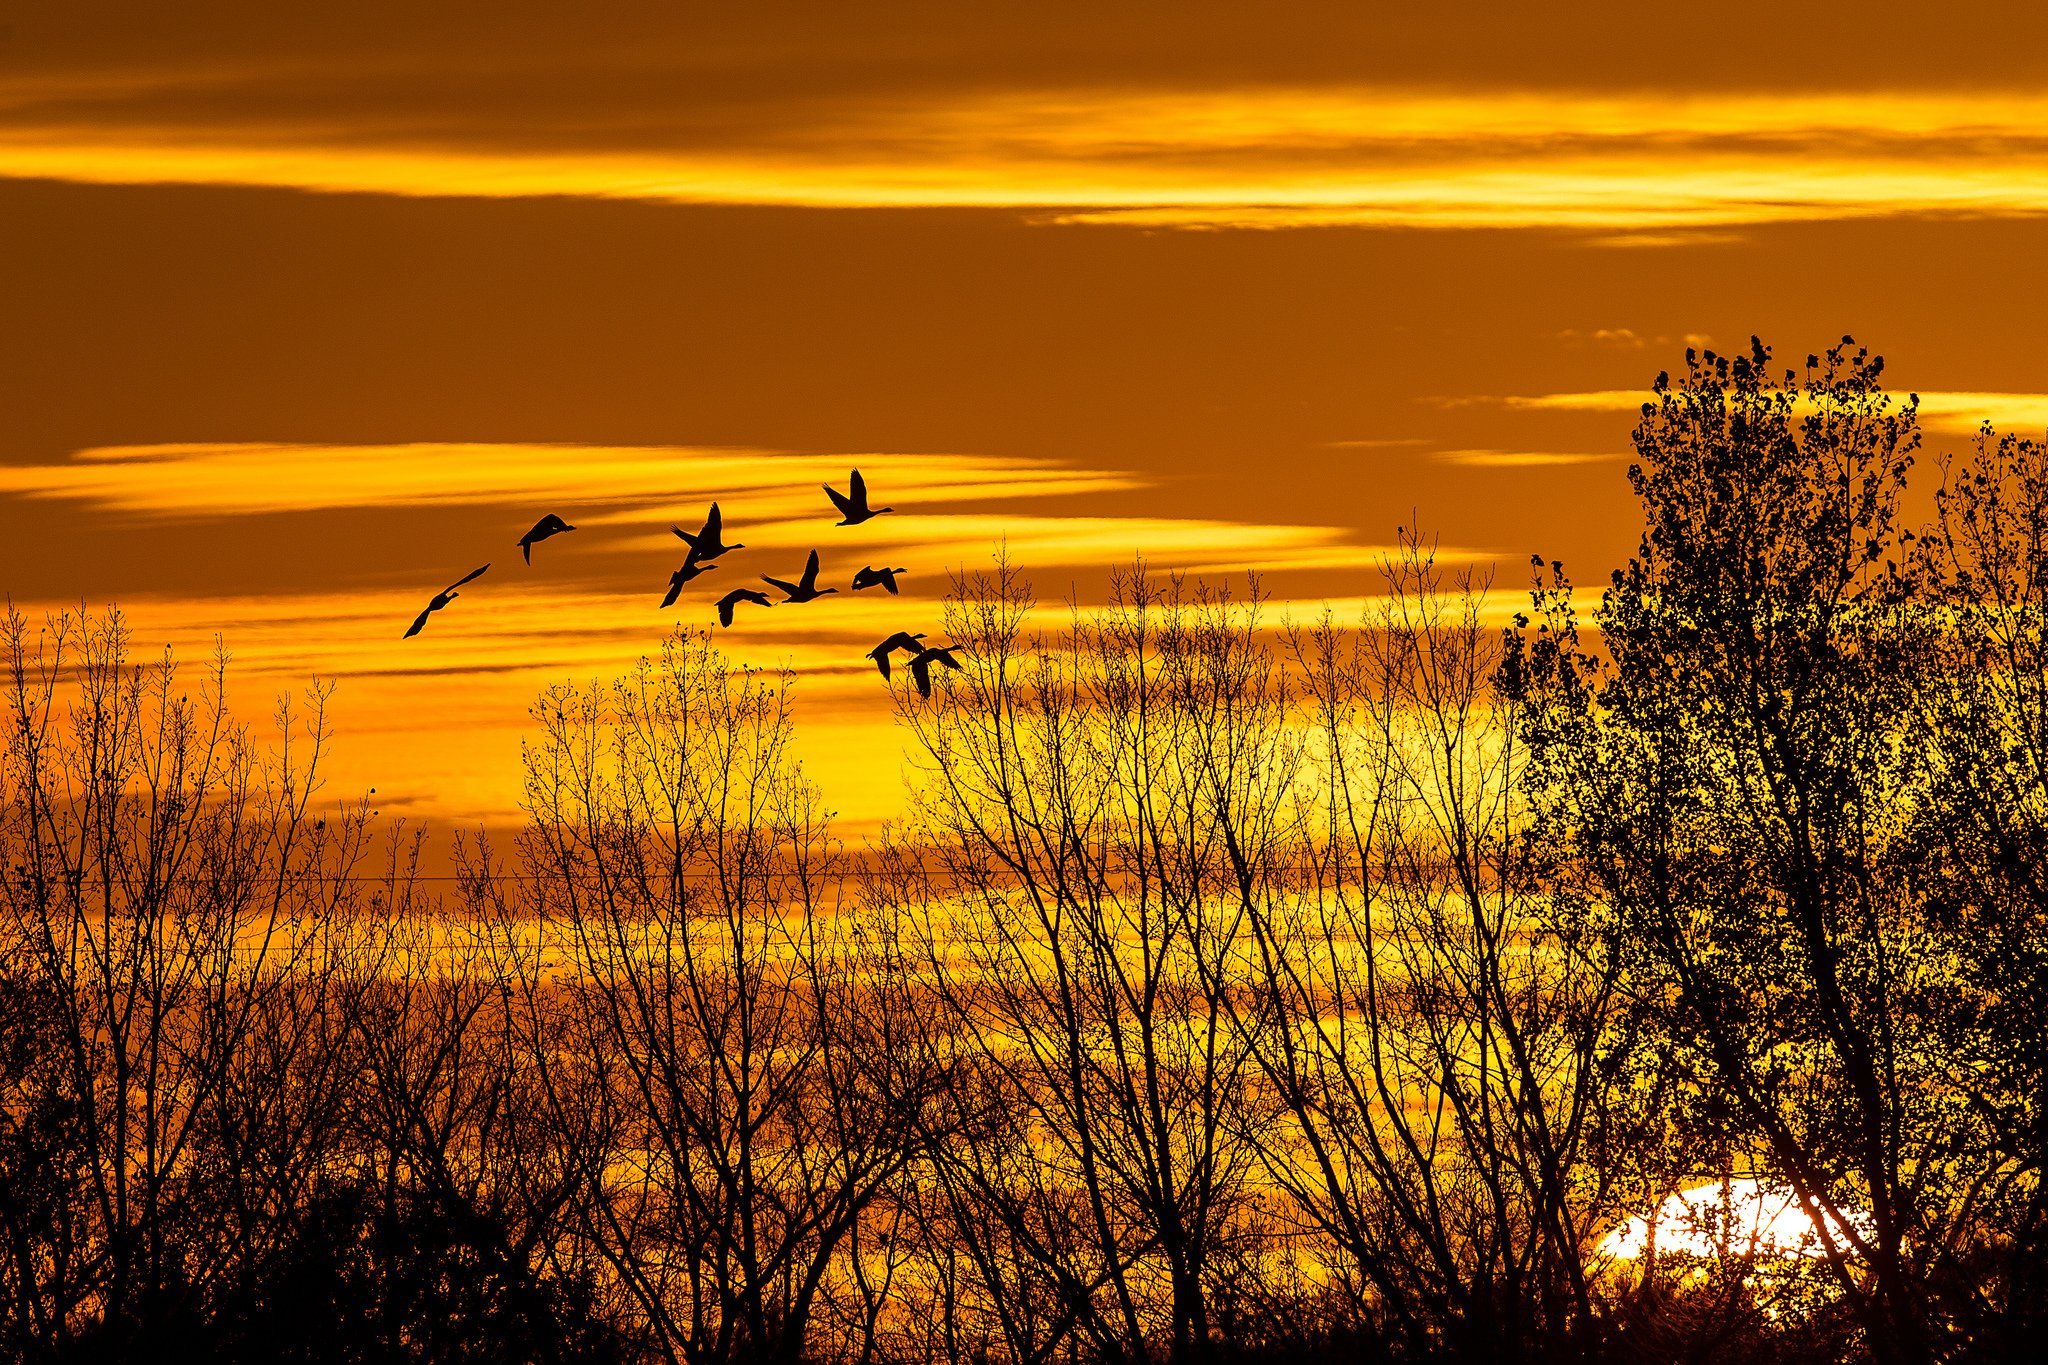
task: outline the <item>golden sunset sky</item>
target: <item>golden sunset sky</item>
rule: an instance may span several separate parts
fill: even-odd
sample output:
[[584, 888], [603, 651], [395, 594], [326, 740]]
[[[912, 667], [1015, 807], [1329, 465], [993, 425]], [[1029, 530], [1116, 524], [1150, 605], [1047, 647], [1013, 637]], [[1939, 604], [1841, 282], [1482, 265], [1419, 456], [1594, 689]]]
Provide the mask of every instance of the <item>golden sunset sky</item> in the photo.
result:
[[[1100, 601], [1115, 564], [1262, 574], [1278, 616], [1364, 595], [1397, 526], [1421, 524], [1457, 559], [1500, 566], [1503, 610], [1535, 551], [1595, 584], [1634, 544], [1626, 439], [1645, 387], [1692, 343], [1736, 347], [1758, 332], [1793, 363], [1848, 331], [1880, 350], [1950, 448], [1984, 418], [2035, 431], [2048, 422], [2048, 23], [2019, 6], [819, 4], [426, 7], [413, 4], [116, 6], [13, 0], [0, 14], [0, 589], [29, 612], [119, 602], [143, 645], [197, 658], [223, 633], [248, 714], [316, 675], [337, 681], [335, 792], [376, 785], [381, 809], [448, 823], [504, 820], [515, 808], [525, 707], [548, 682], [610, 676], [761, 572], [793, 577], [815, 545], [838, 597], [746, 616], [721, 641], [748, 662], [795, 665], [808, 760], [853, 828], [884, 818], [901, 799], [891, 706], [860, 653], [889, 630], [933, 628], [948, 569], [982, 567], [1000, 539], [1048, 600]], [[657, 611], [680, 548], [665, 530], [717, 498], [743, 551]], [[818, 489], [857, 463], [895, 516], [840, 530]], [[495, 567], [414, 641], [398, 637], [431, 592], [488, 559]], [[902, 599], [844, 591], [861, 563], [909, 565]], [[547, 510], [579, 525], [522, 565], [513, 541]]]

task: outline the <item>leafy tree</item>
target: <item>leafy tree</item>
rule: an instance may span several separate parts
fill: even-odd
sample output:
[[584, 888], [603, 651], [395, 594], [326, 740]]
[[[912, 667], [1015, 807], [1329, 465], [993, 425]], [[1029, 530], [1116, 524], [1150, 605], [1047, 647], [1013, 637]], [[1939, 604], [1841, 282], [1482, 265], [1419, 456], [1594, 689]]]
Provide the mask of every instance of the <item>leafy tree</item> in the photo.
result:
[[1847, 339], [1797, 372], [1776, 370], [1761, 342], [1743, 356], [1694, 355], [1676, 381], [1662, 375], [1634, 436], [1639, 459], [1629, 472], [1646, 521], [1637, 555], [1616, 575], [1597, 616], [1604, 659], [1579, 645], [1566, 585], [1556, 576], [1538, 591], [1537, 622], [1509, 663], [1517, 687], [1530, 689], [1535, 791], [1623, 931], [1631, 986], [1653, 1006], [1664, 1048], [1692, 1082], [1683, 1131], [1706, 1163], [1788, 1184], [1815, 1226], [1819, 1251], [1877, 1360], [1925, 1360], [1945, 1350], [1970, 1290], [1959, 1258], [1981, 1181], [1999, 1162], [1988, 1120], [1957, 1073], [1956, 1003], [1969, 997], [1972, 944], [1932, 913], [1914, 834], [1937, 785], [1921, 712], [1938, 623], [1906, 567], [1916, 537], [1900, 528], [1899, 502], [1920, 436], [1913, 399], [1898, 405], [1880, 387], [1883, 362]]
[[1982, 1350], [2021, 1349], [2048, 1323], [2048, 1190], [2041, 1178], [2048, 1161], [2048, 1057], [2048, 444], [1986, 429], [1966, 458], [1944, 462], [1934, 523], [1921, 534], [1914, 558], [1917, 585], [1937, 619], [1928, 632], [1931, 659], [1919, 695], [1919, 727], [1912, 740], [1934, 767], [1928, 799], [1919, 807], [1916, 830], [1931, 919], [1956, 950], [1964, 991], [1943, 993], [1944, 1025], [1956, 1042], [1952, 1074], [1991, 1141], [1969, 1224], [1957, 1231], [1967, 1293], [1958, 1295], [1959, 1330]]

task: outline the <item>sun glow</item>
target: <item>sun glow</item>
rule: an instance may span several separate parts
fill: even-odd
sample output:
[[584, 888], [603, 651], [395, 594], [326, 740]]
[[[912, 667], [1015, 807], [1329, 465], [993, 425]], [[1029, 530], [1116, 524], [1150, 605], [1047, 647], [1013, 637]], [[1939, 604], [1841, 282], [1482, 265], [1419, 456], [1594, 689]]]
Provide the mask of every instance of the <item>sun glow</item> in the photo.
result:
[[1853, 1244], [1873, 1232], [1866, 1214], [1851, 1210], [1841, 1222], [1811, 1215], [1791, 1189], [1751, 1179], [1743, 1178], [1694, 1186], [1668, 1195], [1651, 1215], [1631, 1218], [1600, 1239], [1599, 1252], [1617, 1260], [1636, 1260], [1654, 1254], [1710, 1259], [1728, 1258], [1770, 1260], [1819, 1257], [1826, 1254], [1821, 1232], [1827, 1226], [1837, 1247], [1853, 1255]]

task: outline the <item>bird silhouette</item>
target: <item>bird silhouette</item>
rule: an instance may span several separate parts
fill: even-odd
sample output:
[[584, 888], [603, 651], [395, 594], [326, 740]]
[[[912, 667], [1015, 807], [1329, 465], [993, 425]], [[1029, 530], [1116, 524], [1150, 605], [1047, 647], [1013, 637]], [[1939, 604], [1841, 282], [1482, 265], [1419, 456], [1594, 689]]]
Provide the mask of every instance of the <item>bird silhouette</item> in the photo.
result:
[[526, 563], [531, 564], [531, 547], [535, 543], [561, 533], [573, 531], [577, 528], [550, 512], [541, 518], [518, 542]]
[[706, 562], [716, 559], [728, 551], [745, 547], [743, 543], [725, 544], [722, 539], [722, 524], [719, 506], [714, 502], [700, 531], [694, 534], [672, 525], [671, 532], [691, 547], [691, 557]]
[[402, 638], [411, 638], [423, 629], [432, 613], [445, 607], [459, 595], [457, 590], [483, 574], [491, 565], [486, 563], [436, 594], [425, 609], [420, 612]]
[[702, 563], [693, 553], [671, 577], [666, 594], [660, 605], [665, 609], [673, 605], [685, 585], [701, 574], [717, 568], [715, 564]]
[[962, 667], [954, 652], [954, 647], [933, 647], [925, 647], [908, 662], [916, 686], [921, 696], [929, 698], [932, 690], [930, 671], [932, 664], [939, 663], [957, 672]]
[[785, 593], [785, 602], [792, 603], [808, 602], [822, 596], [837, 592], [836, 588], [817, 589], [816, 580], [819, 570], [818, 553], [813, 549], [809, 555], [805, 572], [797, 583], [792, 583], [769, 576], [763, 575], [762, 580]]
[[734, 610], [739, 603], [746, 602], [766, 607], [774, 605], [767, 595], [756, 590], [740, 588], [732, 590], [717, 602], [720, 624], [728, 628], [732, 625]]
[[877, 569], [865, 566], [855, 574], [851, 584], [852, 590], [856, 592], [875, 586], [880, 586], [893, 596], [899, 592], [896, 580], [897, 575], [907, 573], [907, 569], [899, 567]]
[[858, 468], [851, 471], [849, 494], [843, 495], [829, 485], [824, 486], [824, 490], [842, 516], [842, 520], [835, 524], [843, 526], [857, 525], [879, 515], [894, 511], [892, 507], [871, 508], [868, 503], [866, 485]]
[[898, 649], [912, 655], [920, 653], [924, 647], [917, 643], [924, 638], [924, 633], [908, 633], [899, 631], [882, 641], [866, 655], [876, 663], [881, 676], [886, 679], [890, 677], [890, 655]]

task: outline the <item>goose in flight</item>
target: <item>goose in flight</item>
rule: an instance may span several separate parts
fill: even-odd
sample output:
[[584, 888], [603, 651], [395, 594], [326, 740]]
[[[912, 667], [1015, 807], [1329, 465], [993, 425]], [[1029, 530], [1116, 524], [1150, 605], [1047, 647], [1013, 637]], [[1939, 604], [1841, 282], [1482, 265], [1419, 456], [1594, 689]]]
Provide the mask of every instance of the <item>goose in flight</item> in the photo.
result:
[[556, 514], [550, 513], [541, 518], [518, 542], [526, 563], [531, 564], [531, 547], [535, 543], [561, 533], [577, 529]]
[[671, 577], [666, 594], [661, 603], [661, 607], [665, 609], [673, 605], [679, 596], [684, 586], [702, 573], [715, 569], [717, 565], [700, 562], [693, 553]]
[[736, 606], [742, 602], [751, 603], [765, 607], [774, 605], [767, 595], [756, 590], [738, 588], [728, 593], [716, 603], [721, 626], [731, 627]]
[[870, 508], [865, 482], [857, 467], [851, 473], [849, 493], [842, 494], [828, 484], [823, 489], [842, 516], [842, 520], [835, 524], [843, 526], [858, 525], [876, 516], [893, 511], [892, 507]]
[[908, 654], [918, 655], [924, 647], [919, 643], [924, 637], [924, 633], [908, 633], [899, 631], [884, 640], [866, 654], [874, 661], [882, 677], [886, 679], [890, 676], [890, 659], [893, 652], [900, 649]]
[[899, 567], [877, 569], [865, 566], [855, 573], [852, 583], [852, 590], [856, 592], [875, 586], [881, 586], [891, 595], [898, 594], [897, 575], [907, 573], [907, 569]]
[[930, 668], [935, 663], [939, 663], [950, 669], [957, 671], [962, 667], [954, 652], [954, 647], [942, 647], [935, 646], [924, 648], [909, 660], [909, 665], [914, 681], [921, 696], [929, 698], [932, 690]]
[[824, 595], [837, 592], [836, 588], [817, 589], [816, 580], [819, 570], [818, 553], [813, 549], [809, 555], [805, 572], [797, 583], [792, 583], [769, 576], [763, 575], [762, 580], [785, 593], [785, 602], [790, 603], [808, 602]]
[[434, 596], [426, 608], [422, 610], [405, 633], [403, 638], [411, 638], [423, 629], [432, 613], [445, 607], [460, 594], [456, 591], [482, 574], [491, 566], [487, 564], [472, 571]]
[[700, 531], [694, 534], [672, 525], [671, 532], [691, 547], [691, 558], [708, 562], [731, 550], [745, 548], [743, 543], [725, 544], [722, 539], [722, 523], [719, 505], [714, 502]]

